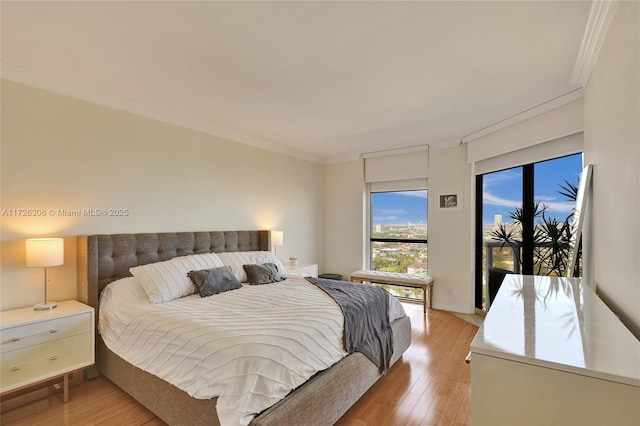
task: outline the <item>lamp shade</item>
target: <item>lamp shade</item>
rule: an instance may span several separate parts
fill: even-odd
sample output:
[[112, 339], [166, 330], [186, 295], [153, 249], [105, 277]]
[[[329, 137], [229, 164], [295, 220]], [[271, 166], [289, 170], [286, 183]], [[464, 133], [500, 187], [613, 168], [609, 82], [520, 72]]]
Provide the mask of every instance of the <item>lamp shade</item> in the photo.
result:
[[274, 246], [282, 246], [283, 244], [283, 231], [271, 231], [271, 244]]
[[35, 267], [44, 267], [62, 265], [64, 262], [64, 240], [61, 238], [35, 238], [26, 240], [26, 266]]

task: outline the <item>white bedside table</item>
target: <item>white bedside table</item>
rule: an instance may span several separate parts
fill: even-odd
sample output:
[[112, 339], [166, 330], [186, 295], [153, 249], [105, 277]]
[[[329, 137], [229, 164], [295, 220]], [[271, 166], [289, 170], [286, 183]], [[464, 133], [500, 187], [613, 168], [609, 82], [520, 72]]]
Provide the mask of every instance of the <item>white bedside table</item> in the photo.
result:
[[285, 266], [289, 275], [296, 276], [306, 277], [307, 276], [314, 277], [318, 276], [318, 264], [303, 264], [299, 263], [295, 266], [285, 262]]
[[30, 307], [0, 312], [0, 393], [3, 394], [43, 382], [59, 377], [63, 378], [64, 402], [68, 401], [68, 391], [69, 373], [87, 367], [95, 363], [95, 318], [94, 309], [75, 300], [58, 302], [57, 308], [50, 311], [35, 311]]

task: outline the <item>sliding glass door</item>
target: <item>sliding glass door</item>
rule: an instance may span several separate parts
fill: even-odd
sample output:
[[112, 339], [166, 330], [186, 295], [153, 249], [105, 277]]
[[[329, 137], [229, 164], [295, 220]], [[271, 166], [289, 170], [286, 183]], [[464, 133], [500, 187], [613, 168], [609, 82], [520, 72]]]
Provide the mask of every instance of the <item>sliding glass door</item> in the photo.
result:
[[532, 275], [565, 275], [569, 259], [570, 224], [575, 203], [575, 193], [582, 168], [582, 153], [476, 176], [478, 192], [476, 218], [476, 308], [487, 309], [506, 274], [517, 273]]

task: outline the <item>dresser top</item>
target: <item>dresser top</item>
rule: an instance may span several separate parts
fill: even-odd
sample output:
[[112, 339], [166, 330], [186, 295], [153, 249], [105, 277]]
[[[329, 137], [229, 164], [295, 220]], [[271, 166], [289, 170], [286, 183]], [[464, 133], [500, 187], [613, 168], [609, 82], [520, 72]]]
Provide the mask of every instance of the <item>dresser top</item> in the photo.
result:
[[68, 301], [56, 302], [57, 306], [54, 310], [40, 311], [36, 311], [31, 307], [22, 308], [4, 311], [0, 312], [0, 329], [37, 322], [50, 319], [63, 317], [88, 312], [93, 312], [93, 308], [74, 300], [66, 300]]
[[579, 279], [533, 276], [507, 275], [482, 326], [471, 344], [472, 352], [617, 382], [640, 387], [640, 343], [599, 298], [591, 288], [583, 285]]

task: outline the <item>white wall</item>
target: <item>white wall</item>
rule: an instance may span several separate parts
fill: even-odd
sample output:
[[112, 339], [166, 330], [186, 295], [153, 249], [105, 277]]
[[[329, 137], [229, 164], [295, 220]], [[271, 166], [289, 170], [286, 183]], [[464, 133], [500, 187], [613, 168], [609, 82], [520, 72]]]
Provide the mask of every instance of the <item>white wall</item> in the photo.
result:
[[[473, 290], [471, 261], [472, 239], [471, 228], [472, 208], [470, 204], [471, 196], [471, 168], [467, 161], [466, 145], [458, 148], [429, 150], [429, 167], [428, 190], [429, 203], [428, 220], [428, 252], [429, 274], [435, 278], [434, 293], [434, 308], [460, 312], [473, 312]], [[350, 273], [365, 266], [364, 253], [366, 231], [363, 165], [361, 161], [325, 165], [325, 218], [324, 263], [321, 269], [325, 272], [341, 273], [347, 280]], [[461, 189], [463, 196], [463, 212], [438, 212], [435, 207], [437, 192]]]
[[[467, 162], [467, 154], [466, 146], [444, 149], [429, 149], [429, 181], [428, 194], [429, 200], [428, 223], [428, 251], [429, 275], [434, 278], [434, 308], [466, 313], [474, 312], [473, 304], [474, 289], [472, 264], [473, 238], [471, 225], [475, 207], [471, 203], [472, 198], [471, 188], [472, 178], [471, 167]], [[436, 209], [438, 193], [448, 193], [452, 191], [462, 191], [463, 204], [461, 212]]]
[[350, 273], [363, 267], [364, 263], [365, 231], [365, 193], [363, 160], [326, 165], [324, 171], [324, 261], [320, 266], [320, 272], [337, 273], [343, 275], [344, 279], [349, 280]]
[[[276, 229], [284, 231], [284, 246], [277, 248], [280, 259], [296, 254], [301, 262], [322, 261], [323, 173], [321, 165], [270, 152], [202, 133], [2, 80], [1, 208], [6, 210], [28, 208], [46, 210], [45, 217], [1, 216], [2, 266], [0, 276], [0, 309], [28, 306], [42, 301], [42, 269], [24, 267], [24, 238], [40, 236], [65, 236], [65, 265], [49, 268], [51, 300], [62, 300], [76, 297], [76, 271], [75, 236], [79, 234], [211, 230]], [[49, 211], [84, 209], [92, 208], [127, 208], [127, 217], [62, 217]]]
[[640, 4], [636, 2], [620, 2], [585, 91], [585, 123], [584, 144], [585, 162], [594, 164], [593, 177], [593, 188], [592, 257], [584, 263], [591, 267], [590, 274], [595, 280], [599, 295], [632, 331], [640, 339], [640, 59]]

